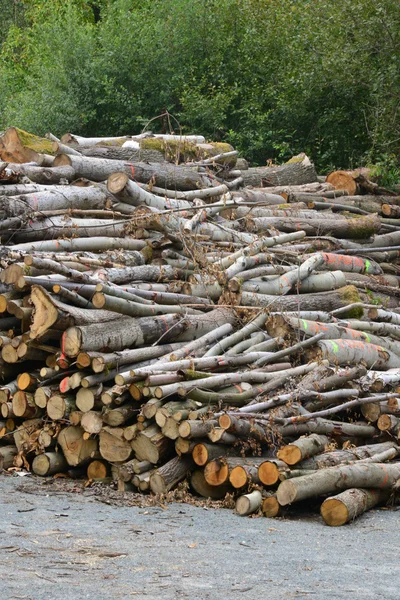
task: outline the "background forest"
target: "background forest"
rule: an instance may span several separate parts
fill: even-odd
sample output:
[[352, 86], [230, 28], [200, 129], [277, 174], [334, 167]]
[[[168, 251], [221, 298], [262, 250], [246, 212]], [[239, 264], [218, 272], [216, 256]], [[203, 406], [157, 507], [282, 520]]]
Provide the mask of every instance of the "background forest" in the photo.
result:
[[388, 180], [399, 175], [400, 125], [400, 2], [395, 0], [100, 0], [91, 2], [82, 0], [0, 0], [0, 11], [3, 20], [0, 32], [0, 128], [14, 125], [41, 135], [50, 130], [57, 135], [70, 131], [84, 135], [137, 134], [151, 118], [167, 109], [178, 119], [184, 132], [198, 132], [209, 138], [230, 142], [255, 164], [264, 164], [269, 159], [281, 161], [301, 151], [308, 153], [316, 163], [320, 172], [363, 164], [376, 164]]

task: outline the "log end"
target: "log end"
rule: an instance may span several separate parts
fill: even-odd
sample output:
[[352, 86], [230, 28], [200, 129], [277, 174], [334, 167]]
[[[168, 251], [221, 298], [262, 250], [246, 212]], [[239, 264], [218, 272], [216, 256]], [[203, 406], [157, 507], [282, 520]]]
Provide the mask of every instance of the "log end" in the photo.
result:
[[229, 478], [231, 484], [235, 489], [239, 489], [243, 487], [247, 484], [248, 480], [246, 470], [241, 466], [237, 466], [232, 469]]
[[302, 455], [300, 449], [294, 445], [287, 445], [278, 451], [277, 455], [278, 459], [282, 460], [287, 464], [291, 466], [295, 465], [302, 460]]
[[258, 472], [258, 476], [261, 482], [265, 485], [270, 486], [276, 484], [279, 478], [279, 472], [278, 468], [274, 463], [269, 461], [266, 461], [259, 465]]
[[273, 496], [266, 498], [263, 500], [261, 509], [265, 517], [269, 518], [273, 518], [278, 516], [280, 511], [280, 506], [276, 497]]
[[227, 464], [219, 460], [213, 460], [206, 465], [204, 472], [204, 476], [207, 483], [212, 486], [219, 486], [227, 483], [229, 476], [229, 468]]
[[332, 526], [339, 526], [344, 525], [348, 521], [349, 517], [348, 509], [345, 504], [338, 499], [334, 498], [328, 498], [322, 503], [321, 508], [321, 515], [327, 525]]
[[277, 492], [277, 500], [280, 506], [285, 506], [290, 504], [296, 500], [297, 491], [294, 483], [290, 480], [284, 480], [279, 486]]

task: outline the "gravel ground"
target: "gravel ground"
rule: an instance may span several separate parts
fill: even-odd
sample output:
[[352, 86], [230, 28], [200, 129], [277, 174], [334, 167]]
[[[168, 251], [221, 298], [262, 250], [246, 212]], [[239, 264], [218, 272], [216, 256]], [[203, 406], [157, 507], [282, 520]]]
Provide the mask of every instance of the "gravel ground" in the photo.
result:
[[400, 568], [397, 553], [400, 548], [400, 531], [397, 511], [373, 510], [355, 523], [339, 528], [327, 528], [317, 516], [285, 519], [240, 518], [230, 510], [199, 507], [187, 504], [173, 503], [163, 506], [128, 506], [129, 502], [116, 495], [83, 488], [74, 482], [0, 476], [0, 557], [1, 599], [64, 600], [137, 598], [147, 600], [198, 599], [225, 600], [229, 598], [251, 599], [343, 600], [348, 597], [357, 600], [399, 600]]

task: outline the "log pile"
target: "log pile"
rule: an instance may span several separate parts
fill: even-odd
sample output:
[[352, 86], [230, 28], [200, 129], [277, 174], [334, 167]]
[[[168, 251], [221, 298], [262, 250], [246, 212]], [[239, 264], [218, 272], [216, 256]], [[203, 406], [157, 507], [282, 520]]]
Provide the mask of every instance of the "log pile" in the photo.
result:
[[217, 500], [230, 493], [236, 500], [237, 514], [281, 515], [292, 504], [320, 497], [322, 518], [330, 525], [342, 525], [369, 509], [395, 500], [400, 474], [398, 438], [400, 434], [400, 198], [371, 182], [364, 171], [319, 179], [311, 161], [303, 154], [280, 166], [247, 168], [231, 147], [208, 144], [200, 137], [81, 138], [68, 133], [64, 138], [37, 138], [12, 128], [0, 137], [1, 270], [0, 275], [0, 468], [5, 470], [26, 468], [43, 477], [63, 472], [84, 473], [90, 480], [115, 481], [118, 489], [167, 494], [185, 480], [195, 494]]

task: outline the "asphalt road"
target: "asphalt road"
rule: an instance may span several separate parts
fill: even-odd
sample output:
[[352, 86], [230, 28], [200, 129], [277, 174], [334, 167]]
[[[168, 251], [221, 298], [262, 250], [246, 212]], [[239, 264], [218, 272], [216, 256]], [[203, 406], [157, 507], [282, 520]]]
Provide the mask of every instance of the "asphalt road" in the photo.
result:
[[113, 493], [110, 497], [72, 483], [4, 476], [0, 477], [0, 563], [1, 599], [63, 600], [139, 598], [144, 600], [201, 599], [220, 600], [233, 599], [342, 600], [349, 598], [356, 600], [400, 600], [400, 569], [398, 556], [400, 545], [399, 512], [384, 510], [372, 511], [354, 523], [340, 528], [328, 528], [318, 517], [281, 519], [241, 518], [228, 509], [214, 509], [174, 503], [163, 506], [128, 506]]

